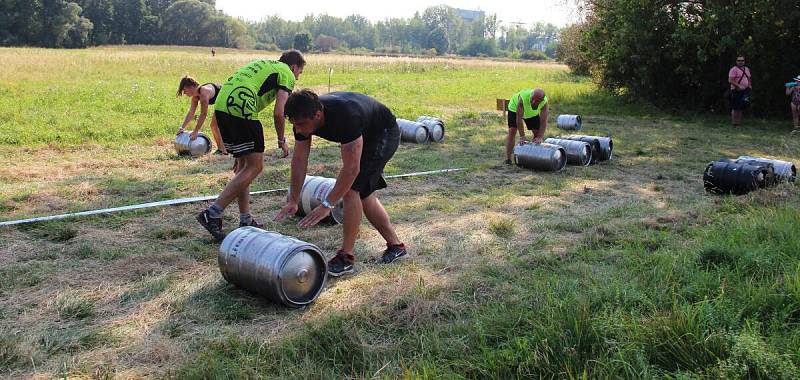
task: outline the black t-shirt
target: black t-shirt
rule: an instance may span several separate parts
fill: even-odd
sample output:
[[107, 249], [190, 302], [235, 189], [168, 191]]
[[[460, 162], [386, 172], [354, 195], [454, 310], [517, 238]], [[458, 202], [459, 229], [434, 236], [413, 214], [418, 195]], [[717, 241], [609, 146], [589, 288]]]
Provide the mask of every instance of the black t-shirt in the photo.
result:
[[[351, 142], [363, 135], [365, 145], [381, 138], [384, 134], [384, 130], [396, 126], [395, 119], [392, 113], [386, 106], [374, 99], [364, 94], [349, 92], [333, 92], [319, 97], [320, 102], [322, 103], [325, 123], [312, 133], [327, 140], [344, 144]], [[294, 132], [295, 140], [300, 141], [308, 140], [308, 138]]]

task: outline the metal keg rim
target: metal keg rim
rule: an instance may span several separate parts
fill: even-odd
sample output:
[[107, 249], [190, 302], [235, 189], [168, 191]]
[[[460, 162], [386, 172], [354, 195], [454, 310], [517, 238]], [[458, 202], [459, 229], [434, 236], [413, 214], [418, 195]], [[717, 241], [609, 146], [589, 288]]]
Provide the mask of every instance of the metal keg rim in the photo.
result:
[[[327, 262], [318, 247], [312, 244], [303, 242], [293, 237], [289, 237], [305, 244], [298, 246], [288, 253], [282, 262], [276, 273], [277, 284], [280, 284], [280, 290], [279, 294], [281, 298], [285, 300], [284, 304], [291, 304], [288, 306], [301, 307], [307, 305], [315, 301], [324, 290], [327, 279]], [[314, 292], [306, 297], [302, 300], [291, 299], [287, 294], [283, 286], [284, 274], [287, 265], [297, 254], [305, 253], [312, 257], [318, 264], [315, 268], [322, 272], [321, 280], [319, 280], [319, 285]]]

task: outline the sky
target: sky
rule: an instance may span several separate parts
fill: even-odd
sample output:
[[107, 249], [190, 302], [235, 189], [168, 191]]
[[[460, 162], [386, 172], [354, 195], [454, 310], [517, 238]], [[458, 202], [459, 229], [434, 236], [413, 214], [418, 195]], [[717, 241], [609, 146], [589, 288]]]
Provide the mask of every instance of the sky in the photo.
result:
[[[286, 20], [300, 21], [306, 14], [326, 14], [343, 18], [352, 14], [359, 14], [374, 22], [390, 18], [412, 18], [415, 12], [420, 12], [429, 7], [443, 4], [456, 8], [475, 10], [482, 10], [488, 14], [496, 13], [501, 24], [520, 22], [529, 27], [536, 22], [548, 22], [560, 27], [576, 22], [577, 16], [573, 6], [574, 2], [569, 0], [535, 0], [494, 2], [483, 0], [456, 0], [430, 1], [410, 0], [388, 1], [370, 0], [303, 0], [294, 7], [284, 6], [279, 10], [275, 3], [262, 0], [216, 0], [216, 7], [229, 15], [256, 22], [267, 16], [277, 15]], [[283, 4], [292, 4], [291, 1]]]

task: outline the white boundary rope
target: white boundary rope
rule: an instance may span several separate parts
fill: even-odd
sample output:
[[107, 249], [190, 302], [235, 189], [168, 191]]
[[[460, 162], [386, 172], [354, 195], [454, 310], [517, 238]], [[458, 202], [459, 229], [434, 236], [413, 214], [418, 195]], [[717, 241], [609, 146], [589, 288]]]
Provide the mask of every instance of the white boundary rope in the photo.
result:
[[[0, 227], [22, 224], [58, 220], [73, 217], [87, 216], [134, 210], [157, 207], [190, 203], [198, 202], [216, 199], [219, 195], [209, 195], [168, 200], [117, 207], [87, 211], [40, 217], [0, 222]], [[386, 176], [385, 178], [401, 178], [455, 172], [466, 170], [465, 168], [454, 168], [410, 173], [397, 175]], [[251, 192], [250, 195], [257, 195], [288, 191], [288, 188], [275, 189]]]

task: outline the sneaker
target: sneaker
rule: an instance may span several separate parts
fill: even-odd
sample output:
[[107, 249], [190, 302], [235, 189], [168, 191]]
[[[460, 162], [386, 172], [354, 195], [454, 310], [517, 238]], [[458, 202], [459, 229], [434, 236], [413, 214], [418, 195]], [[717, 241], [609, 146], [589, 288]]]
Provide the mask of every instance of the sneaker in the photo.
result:
[[263, 224], [258, 222], [253, 218], [252, 217], [250, 223], [244, 223], [240, 222], [239, 225], [239, 227], [243, 227], [250, 226], [258, 228], [263, 229], [264, 225]]
[[226, 236], [223, 230], [222, 218], [213, 218], [209, 217], [208, 210], [204, 210], [197, 215], [196, 219], [212, 236], [216, 242], [221, 242]]
[[332, 259], [328, 261], [328, 274], [334, 277], [338, 277], [345, 274], [354, 273], [354, 260], [345, 253], [343, 251], [339, 251]]
[[511, 159], [506, 159], [504, 162], [505, 165], [512, 165], [512, 163]]
[[403, 243], [399, 245], [391, 245], [387, 247], [383, 254], [381, 258], [381, 262], [385, 264], [391, 263], [407, 254], [406, 248]]

